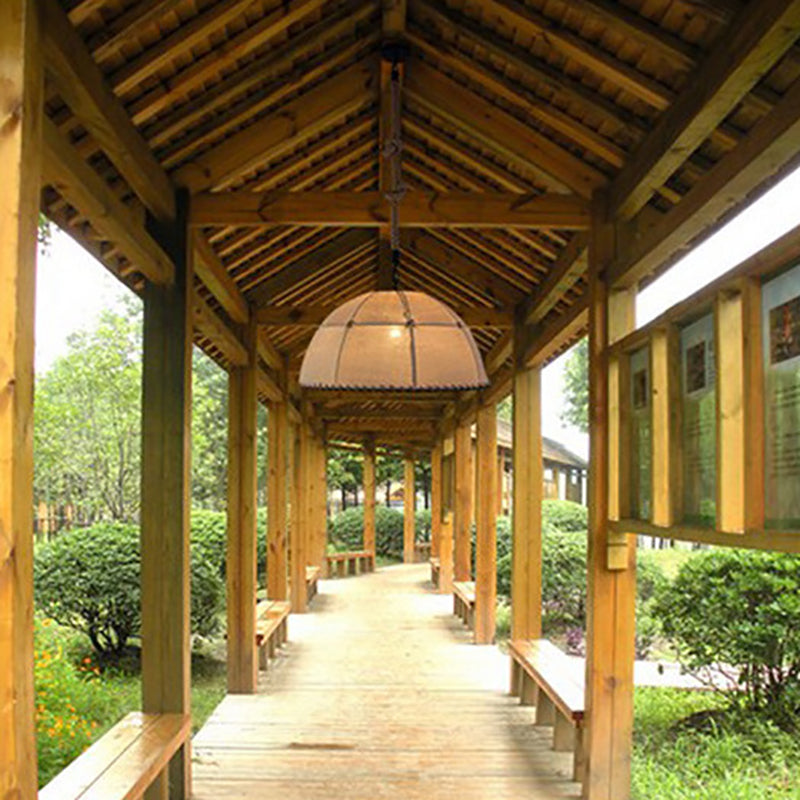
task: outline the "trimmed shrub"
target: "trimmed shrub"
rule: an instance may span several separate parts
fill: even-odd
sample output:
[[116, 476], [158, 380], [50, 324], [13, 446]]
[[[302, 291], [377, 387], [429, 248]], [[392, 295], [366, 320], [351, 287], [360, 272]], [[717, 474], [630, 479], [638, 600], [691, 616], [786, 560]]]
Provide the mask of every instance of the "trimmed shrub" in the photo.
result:
[[800, 705], [800, 558], [788, 554], [728, 549], [701, 552], [682, 565], [674, 582], [659, 593], [654, 609], [666, 635], [671, 638], [684, 664], [692, 670], [721, 664], [732, 666], [738, 674], [741, 690], [736, 699], [746, 707], [766, 710], [779, 719], [791, 717]]
[[[376, 554], [387, 558], [402, 559], [403, 551], [403, 537], [404, 519], [401, 511], [383, 506], [376, 506]], [[329, 540], [333, 548], [338, 551], [360, 550], [363, 546], [363, 506], [346, 509], [328, 520]]]
[[[100, 524], [91, 528], [68, 531], [37, 550], [34, 565], [34, 575], [37, 607], [48, 617], [86, 634], [99, 656], [116, 656], [121, 652], [130, 637], [139, 635], [141, 626], [140, 554], [140, 532], [135, 526], [116, 524]], [[192, 632], [207, 637], [216, 631], [224, 594], [224, 583], [199, 552], [192, 556]]]
[[[214, 568], [220, 578], [225, 579], [227, 536], [227, 516], [225, 512], [205, 510], [191, 510], [191, 544], [193, 552], [198, 552], [206, 562]], [[266, 585], [266, 555], [267, 551], [266, 534], [267, 515], [264, 508], [257, 511], [257, 578], [261, 586]]]
[[588, 528], [588, 509], [581, 504], [565, 500], [544, 500], [542, 504], [542, 517], [543, 527], [568, 532], [586, 532]]
[[430, 542], [431, 538], [432, 518], [432, 513], [430, 509], [421, 509], [416, 511], [415, 516], [415, 541], [420, 542]]

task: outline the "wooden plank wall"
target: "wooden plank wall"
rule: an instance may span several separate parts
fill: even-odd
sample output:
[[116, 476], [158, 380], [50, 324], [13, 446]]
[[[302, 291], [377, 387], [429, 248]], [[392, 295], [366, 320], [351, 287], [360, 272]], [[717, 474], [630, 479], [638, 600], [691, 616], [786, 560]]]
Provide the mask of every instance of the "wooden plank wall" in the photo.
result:
[[[36, 798], [37, 782], [33, 673], [33, 417], [34, 309], [40, 174], [40, 153], [43, 77], [36, 5], [32, 0], [8, 0], [0, 4], [0, 61], [3, 67], [3, 82], [0, 86], [0, 169], [4, 178], [0, 182], [0, 732], [0, 795], [28, 800]], [[14, 123], [9, 121], [12, 108], [18, 115]]]

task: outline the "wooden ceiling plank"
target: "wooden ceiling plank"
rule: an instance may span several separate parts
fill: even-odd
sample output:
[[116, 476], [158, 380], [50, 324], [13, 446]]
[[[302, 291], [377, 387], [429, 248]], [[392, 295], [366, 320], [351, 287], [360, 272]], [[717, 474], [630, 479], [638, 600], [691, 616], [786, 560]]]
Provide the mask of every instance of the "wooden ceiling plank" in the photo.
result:
[[224, 188], [243, 173], [280, 155], [291, 152], [302, 142], [362, 108], [366, 103], [375, 99], [377, 90], [374, 67], [369, 64], [356, 64], [277, 110], [274, 114], [253, 124], [176, 170], [173, 177], [178, 184], [187, 186], [194, 193], [214, 188]]
[[249, 307], [242, 293], [207, 239], [201, 231], [193, 231], [192, 241], [195, 259], [195, 273], [214, 296], [234, 321], [243, 324], [247, 323], [249, 316]]
[[663, 264], [674, 260], [728, 212], [741, 204], [764, 183], [797, 157], [800, 138], [800, 79], [788, 90], [779, 104], [755, 126], [740, 144], [713, 167], [684, 197], [680, 204], [647, 225], [641, 213], [627, 225], [620, 226], [618, 254], [610, 269], [611, 279], [620, 286], [631, 286], [657, 270]]
[[290, 263], [274, 276], [257, 284], [251, 293], [250, 299], [254, 306], [263, 306], [298, 282], [302, 281], [320, 271], [328, 269], [343, 258], [350, 257], [353, 253], [371, 242], [368, 232], [354, 229], [343, 233], [321, 247], [315, 248], [302, 257]]
[[543, 100], [517, 82], [513, 82], [496, 70], [485, 67], [478, 62], [450, 49], [440, 41], [429, 41], [416, 26], [408, 34], [410, 42], [451, 69], [478, 83], [491, 92], [520, 108], [529, 116], [536, 119], [590, 151], [614, 167], [621, 167], [626, 159], [625, 151], [592, 129], [560, 110], [553, 104]]
[[137, 195], [156, 217], [165, 220], [175, 218], [174, 186], [147, 144], [131, 122], [123, 106], [114, 95], [76, 30], [56, 0], [43, 0], [43, 41], [47, 70], [64, 100]]
[[145, 230], [143, 221], [118, 199], [106, 182], [84, 161], [75, 153], [74, 149], [58, 130], [53, 122], [45, 117], [43, 121], [43, 182], [52, 186], [89, 220], [94, 228], [109, 241], [114, 242], [138, 271], [157, 284], [168, 284], [173, 278], [173, 266], [168, 256]]
[[525, 324], [532, 325], [544, 318], [575, 282], [580, 277], [586, 273], [588, 266], [588, 237], [584, 235], [576, 235], [562, 252], [552, 266], [545, 280], [539, 285], [526, 303], [524, 314]]
[[161, 82], [155, 88], [133, 102], [129, 109], [135, 124], [142, 124], [170, 106], [193, 90], [202, 87], [206, 81], [228, 71], [231, 66], [268, 42], [286, 32], [288, 28], [321, 8], [327, 0], [290, 0], [246, 28], [236, 36], [225, 43], [224, 50], [214, 49], [197, 59], [173, 77]]
[[[200, 193], [192, 197], [189, 224], [197, 226], [226, 225], [234, 226], [295, 225], [369, 227], [388, 224], [390, 217], [390, 206], [382, 192], [333, 192], [323, 191], [291, 191], [262, 193], [242, 191]], [[589, 224], [588, 202], [577, 195], [516, 195], [501, 193], [450, 192], [428, 192], [415, 191], [406, 193], [401, 206], [401, 226], [504, 228], [510, 227], [576, 229], [586, 229]]]
[[537, 38], [541, 37], [567, 57], [584, 66], [602, 78], [614, 84], [659, 110], [667, 109], [674, 98], [674, 93], [667, 87], [580, 37], [519, 0], [489, 0], [487, 11], [495, 13], [513, 28]]
[[435, 115], [446, 118], [450, 123], [468, 131], [469, 135], [490, 149], [514, 160], [523, 162], [539, 174], [552, 190], [565, 193], [571, 191], [588, 198], [595, 189], [605, 184], [606, 180], [602, 174], [554, 142], [428, 65], [416, 61], [413, 70], [409, 69], [405, 89], [417, 102], [426, 107]]
[[791, 47], [800, 33], [800, 0], [760, 0], [744, 9], [699, 68], [694, 78], [639, 146], [628, 164], [611, 184], [609, 191], [610, 212], [619, 218], [631, 219], [686, 159], [700, 145], [756, 83]]

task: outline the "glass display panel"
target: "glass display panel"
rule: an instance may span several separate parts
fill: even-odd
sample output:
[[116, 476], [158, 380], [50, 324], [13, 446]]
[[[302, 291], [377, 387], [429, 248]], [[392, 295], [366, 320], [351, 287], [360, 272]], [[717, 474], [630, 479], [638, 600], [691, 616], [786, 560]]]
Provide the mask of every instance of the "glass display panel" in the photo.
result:
[[714, 527], [716, 518], [716, 473], [717, 443], [716, 400], [716, 368], [713, 314], [709, 314], [682, 329], [680, 335], [683, 496], [683, 521]]
[[764, 378], [765, 438], [765, 520], [767, 528], [800, 529], [800, 396], [800, 264], [769, 281], [762, 286], [762, 327]]
[[650, 357], [649, 348], [643, 348], [630, 355], [630, 381], [631, 385], [630, 408], [630, 441], [631, 453], [630, 488], [631, 492], [630, 501], [631, 517], [635, 519], [650, 520], [652, 511], [652, 423]]

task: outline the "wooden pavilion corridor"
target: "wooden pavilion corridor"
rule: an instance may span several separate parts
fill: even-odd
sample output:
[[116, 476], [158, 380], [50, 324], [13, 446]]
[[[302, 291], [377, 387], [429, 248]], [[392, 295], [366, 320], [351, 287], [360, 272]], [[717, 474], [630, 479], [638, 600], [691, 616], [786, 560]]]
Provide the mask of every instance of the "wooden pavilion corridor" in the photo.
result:
[[228, 695], [193, 741], [194, 797], [200, 800], [280, 798], [284, 800], [411, 798], [468, 800], [579, 797], [580, 785], [570, 782], [571, 755], [550, 750], [551, 735], [533, 728], [533, 710], [508, 695], [509, 660], [495, 647], [470, 645], [467, 632], [452, 614], [452, 596], [433, 594], [427, 581], [428, 565], [388, 567], [363, 577], [325, 582], [308, 615], [291, 616], [288, 646], [262, 677], [256, 695]]

